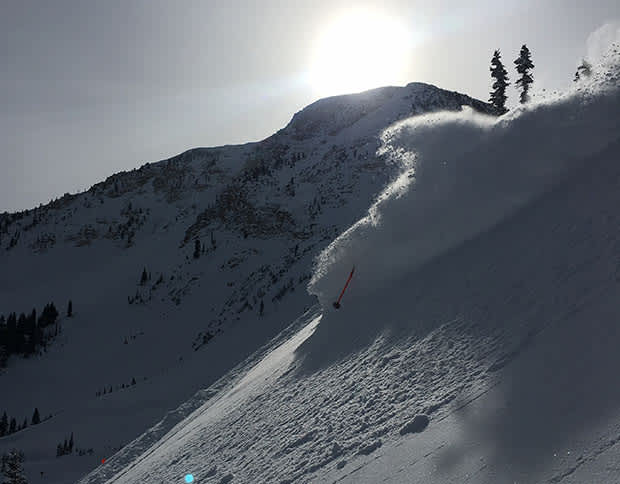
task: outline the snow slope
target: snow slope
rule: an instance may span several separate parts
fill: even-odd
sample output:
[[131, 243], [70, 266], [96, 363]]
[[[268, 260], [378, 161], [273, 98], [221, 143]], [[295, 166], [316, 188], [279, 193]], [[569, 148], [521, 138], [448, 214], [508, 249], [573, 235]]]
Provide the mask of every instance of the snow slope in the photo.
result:
[[[191, 472], [198, 482], [496, 482], [617, 482], [620, 402], [615, 370], [619, 367], [620, 267], [620, 50], [615, 45], [597, 68], [595, 77], [567, 94], [529, 106], [496, 122], [469, 114], [418, 117], [385, 131], [381, 152], [403, 172], [379, 197], [366, 216], [342, 234], [318, 257], [309, 290], [319, 298], [320, 306], [301, 318], [285, 333], [209, 390], [196, 395], [164, 437], [152, 446], [144, 446], [148, 433], [118, 453], [112, 461], [80, 480], [84, 483], [180, 482]], [[338, 312], [330, 306], [354, 262], [357, 272]], [[429, 415], [430, 423], [422, 433], [407, 432], [416, 414]]]
[[[49, 420], [0, 439], [0, 454], [14, 447], [24, 451], [26, 474], [32, 482], [43, 477], [47, 483], [74, 482], [168, 415], [152, 439], [163, 434], [181, 415], [174, 410], [203, 388], [207, 388], [265, 345], [317, 300], [304, 289], [311, 275], [313, 260], [336, 236], [362, 216], [379, 192], [399, 173], [400, 165], [376, 153], [383, 128], [415, 113], [458, 109], [467, 104], [488, 113], [489, 106], [466, 96], [416, 82], [405, 87], [393, 87], [321, 100], [296, 114], [289, 125], [263, 142], [243, 145], [193, 149], [168, 160], [143, 165], [140, 169], [116, 174], [84, 193], [64, 196], [43, 206], [16, 214], [0, 214], [0, 315], [38, 310], [52, 300], [60, 310], [60, 333], [46, 349], [29, 358], [11, 356], [6, 369], [0, 369], [0, 410], [19, 421], [30, 420], [35, 407]], [[56, 457], [56, 447], [73, 433], [76, 446], [85, 454]], [[73, 301], [74, 317], [64, 316], [69, 299]], [[319, 130], [302, 133], [316, 119]], [[201, 244], [199, 258], [194, 257], [195, 240]], [[141, 283], [143, 268], [150, 276]]]

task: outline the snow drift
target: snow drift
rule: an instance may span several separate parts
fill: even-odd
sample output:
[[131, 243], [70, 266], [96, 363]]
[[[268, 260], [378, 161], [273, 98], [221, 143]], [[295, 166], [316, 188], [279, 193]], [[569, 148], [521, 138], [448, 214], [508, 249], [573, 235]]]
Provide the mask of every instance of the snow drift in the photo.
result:
[[467, 109], [459, 113], [438, 113], [414, 117], [390, 127], [383, 133], [380, 153], [403, 165], [403, 172], [378, 198], [366, 216], [335, 240], [317, 259], [314, 275], [308, 287], [310, 293], [316, 295], [324, 308], [330, 308], [353, 265], [357, 272], [343, 300], [343, 306], [361, 311], [367, 310], [364, 303], [369, 295], [397, 288], [399, 280], [424, 263], [493, 226], [562, 180], [586, 157], [599, 151], [619, 137], [620, 129], [620, 49], [614, 44], [597, 66], [593, 76], [567, 93], [535, 102], [497, 119], [475, 113]]

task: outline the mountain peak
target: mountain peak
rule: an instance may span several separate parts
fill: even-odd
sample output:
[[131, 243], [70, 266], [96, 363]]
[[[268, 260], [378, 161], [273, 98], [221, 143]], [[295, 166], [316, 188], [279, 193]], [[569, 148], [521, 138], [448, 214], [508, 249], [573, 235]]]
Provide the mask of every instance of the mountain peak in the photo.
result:
[[416, 113], [445, 109], [454, 110], [463, 105], [468, 105], [481, 112], [492, 114], [491, 106], [460, 93], [448, 91], [427, 83], [413, 82], [404, 87], [387, 86], [373, 89], [359, 93], [333, 96], [321, 99], [309, 105], [295, 114], [290, 122], [280, 133], [286, 133], [296, 140], [300, 141], [319, 136], [336, 136], [347, 128], [351, 127], [372, 113], [377, 113], [381, 124], [385, 126]]

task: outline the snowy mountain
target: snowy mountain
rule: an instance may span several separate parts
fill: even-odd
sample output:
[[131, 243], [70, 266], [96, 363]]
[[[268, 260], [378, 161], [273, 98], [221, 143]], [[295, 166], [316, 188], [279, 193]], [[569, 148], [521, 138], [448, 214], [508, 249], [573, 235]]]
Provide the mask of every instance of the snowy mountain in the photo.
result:
[[[400, 166], [400, 172], [375, 200], [366, 214], [339, 236], [318, 256], [308, 290], [320, 300], [268, 343], [211, 386], [202, 390], [79, 482], [83, 483], [204, 482], [498, 483], [533, 482], [557, 483], [618, 482], [620, 396], [616, 373], [619, 366], [620, 268], [620, 51], [617, 45], [596, 69], [595, 75], [569, 92], [531, 104], [497, 120], [467, 112], [414, 116], [383, 131], [380, 152]], [[330, 306], [354, 262], [356, 273], [338, 312]]]
[[[384, 128], [413, 115], [442, 110], [460, 110], [463, 105], [489, 114], [489, 106], [466, 96], [416, 82], [405, 87], [382, 88], [363, 93], [320, 100], [295, 115], [287, 127], [262, 142], [243, 145], [193, 149], [169, 160], [146, 164], [137, 170], [116, 174], [84, 193], [65, 196], [30, 211], [0, 215], [0, 314], [0, 331], [8, 342], [4, 351], [7, 361], [0, 374], [3, 389], [0, 410], [28, 427], [0, 438], [0, 454], [14, 447], [24, 451], [27, 474], [31, 480], [44, 478], [46, 482], [72, 482], [99, 465], [196, 392], [213, 384], [246, 358], [252, 359], [260, 347], [271, 348], [270, 340], [288, 327], [290, 322], [317, 300], [305, 291], [316, 255], [359, 218], [386, 185], [403, 170], [397, 153], [377, 153]], [[58, 447], [73, 434], [75, 449], [57, 457]], [[53, 301], [59, 316], [41, 319], [43, 308]], [[31, 416], [37, 407], [43, 422], [32, 426]], [[173, 423], [181, 414], [174, 411], [164, 421]], [[71, 300], [72, 316], [65, 310]]]

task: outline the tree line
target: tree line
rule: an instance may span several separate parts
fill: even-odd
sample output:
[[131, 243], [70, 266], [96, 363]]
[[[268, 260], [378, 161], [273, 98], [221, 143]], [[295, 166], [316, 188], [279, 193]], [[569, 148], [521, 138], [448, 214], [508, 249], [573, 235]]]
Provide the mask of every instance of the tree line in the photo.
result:
[[[28, 427], [28, 419], [25, 417], [23, 423], [19, 424], [18, 423], [15, 417], [9, 418], [5, 410], [0, 418], [0, 437], [6, 436], [12, 434], [21, 430]], [[29, 425], [37, 425], [42, 422], [38, 408], [35, 408]], [[51, 418], [50, 414], [45, 420]]]
[[[47, 345], [61, 330], [57, 324], [59, 313], [54, 303], [52, 302], [46, 305], [38, 316], [35, 308], [28, 314], [22, 312], [18, 317], [14, 311], [6, 317], [0, 314], [0, 368], [6, 366], [6, 362], [9, 356], [15, 354], [27, 357], [37, 352], [40, 347], [45, 349]], [[73, 313], [72, 301], [68, 301], [66, 317], [72, 317]], [[54, 331], [45, 331], [50, 326], [54, 326]]]
[[73, 451], [74, 445], [74, 441], [73, 434], [72, 432], [70, 438], [68, 441], [65, 437], [64, 442], [65, 443], [58, 443], [57, 448], [56, 457], [62, 457], [60, 456], [71, 454]]
[[108, 387], [104, 387], [103, 390], [99, 390], [95, 392], [95, 396], [98, 397], [111, 393], [115, 390], [130, 388], [130, 386], [135, 386], [137, 383], [135, 379], [135, 377], [132, 377], [130, 384], [126, 384], [124, 383], [119, 386], [118, 385], [114, 388], [110, 385], [108, 390]]

